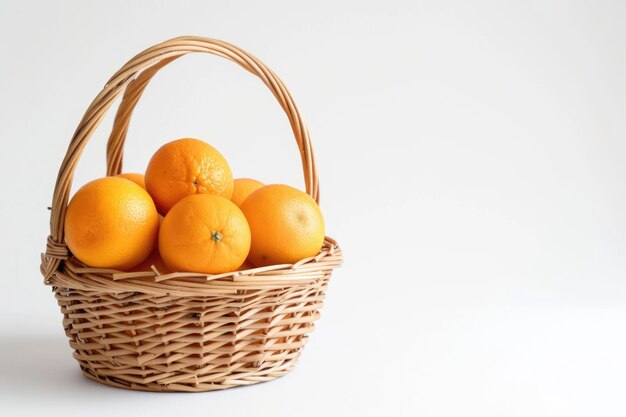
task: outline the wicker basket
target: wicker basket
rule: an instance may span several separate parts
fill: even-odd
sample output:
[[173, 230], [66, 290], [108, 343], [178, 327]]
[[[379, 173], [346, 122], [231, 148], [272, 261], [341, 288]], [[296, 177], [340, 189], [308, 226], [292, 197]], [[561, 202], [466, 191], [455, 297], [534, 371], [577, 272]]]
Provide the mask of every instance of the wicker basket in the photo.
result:
[[261, 62], [241, 49], [221, 41], [195, 37], [179, 37], [148, 49], [133, 58], [114, 75], [88, 108], [73, 137], [59, 171], [51, 209], [51, 231], [40, 267], [46, 283], [52, 287], [62, 311], [64, 328], [84, 375], [99, 382], [117, 387], [151, 391], [207, 391], [267, 381], [284, 375], [294, 366], [319, 314], [327, 284], [333, 268], [341, 263], [341, 251], [334, 240], [327, 237], [320, 253], [314, 258], [304, 259], [293, 265], [278, 265], [217, 275], [178, 273], [163, 275], [158, 271], [127, 273], [118, 271], [89, 268], [73, 258], [64, 242], [64, 221], [74, 171], [84, 147], [116, 98], [123, 93], [107, 148], [107, 175], [121, 173], [124, 140], [132, 112], [149, 81], [163, 66], [184, 55], [197, 52], [211, 53], [231, 60], [261, 79], [274, 95], [287, 115], [301, 154], [306, 190], [315, 200], [319, 201], [317, 174], [308, 131], [290, 94], [278, 77]]

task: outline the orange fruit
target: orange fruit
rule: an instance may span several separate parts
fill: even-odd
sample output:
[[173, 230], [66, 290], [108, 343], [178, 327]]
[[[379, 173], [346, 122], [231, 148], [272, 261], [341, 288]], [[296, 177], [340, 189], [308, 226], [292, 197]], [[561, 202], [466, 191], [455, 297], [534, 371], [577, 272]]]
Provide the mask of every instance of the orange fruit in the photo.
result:
[[155, 244], [159, 226], [159, 217], [155, 206], [149, 194], [138, 185], [124, 178], [106, 177], [89, 182], [77, 191], [68, 205], [65, 221], [65, 238], [70, 251], [82, 262], [92, 267], [126, 270], [140, 263], [151, 253]]
[[248, 260], [257, 267], [278, 264], [291, 264], [308, 257], [315, 256], [319, 253], [323, 243], [325, 234], [323, 217], [318, 205], [308, 194], [287, 185], [277, 184], [262, 187], [254, 192], [246, 199], [241, 208], [248, 221], [252, 236], [252, 241]]
[[[128, 270], [129, 272], [133, 272], [152, 271], [153, 264], [162, 275], [172, 273], [165, 264], [158, 250], [158, 233], [155, 240], [154, 249], [146, 259], [134, 267]], [[163, 217], [159, 215], [159, 228], [163, 221]]]
[[233, 187], [232, 172], [224, 157], [212, 146], [198, 139], [186, 138], [170, 142], [158, 149], [151, 159], [146, 170], [145, 179], [147, 189], [154, 200], [159, 212], [165, 214], [179, 201], [187, 196], [195, 194], [210, 194], [231, 198]]
[[115, 176], [127, 179], [135, 183], [140, 186], [144, 189], [146, 189], [145, 183], [144, 176], [143, 174], [135, 173], [122, 173]]
[[243, 264], [249, 252], [251, 239], [249, 226], [244, 215], [238, 207], [228, 199], [218, 196], [207, 194], [197, 194], [186, 197], [179, 202], [168, 212], [163, 221], [159, 234], [159, 251], [163, 259], [170, 270], [175, 271], [195, 272], [213, 274], [234, 271]]
[[143, 261], [128, 271], [133, 272], [152, 271], [153, 264], [159, 272], [159, 273], [163, 275], [168, 274], [171, 272], [163, 260], [158, 250], [158, 244], [148, 257]]
[[264, 184], [256, 180], [247, 178], [239, 178], [234, 180], [234, 186], [231, 198], [231, 201], [240, 207], [248, 196], [257, 189], [261, 188]]
[[256, 267], [247, 260], [238, 268], [239, 271], [243, 271], [255, 268]]

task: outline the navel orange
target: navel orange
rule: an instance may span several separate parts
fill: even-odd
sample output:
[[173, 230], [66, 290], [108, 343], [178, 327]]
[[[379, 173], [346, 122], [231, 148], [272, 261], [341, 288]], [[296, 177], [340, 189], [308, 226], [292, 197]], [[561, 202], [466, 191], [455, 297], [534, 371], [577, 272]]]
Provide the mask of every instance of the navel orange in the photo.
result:
[[233, 190], [233, 181], [231, 169], [222, 155], [210, 145], [198, 139], [186, 138], [170, 142], [161, 147], [153, 156], [148, 165], [145, 176], [146, 187], [161, 214], [165, 214], [179, 201], [188, 195], [199, 194], [211, 194], [230, 198]]
[[254, 179], [246, 178], [239, 178], [234, 180], [234, 185], [233, 192], [231, 197], [231, 201], [240, 207], [248, 196], [257, 189], [261, 188], [264, 184]]
[[251, 230], [252, 241], [248, 260], [257, 267], [278, 264], [291, 264], [305, 258], [317, 255], [321, 249], [324, 239], [324, 220], [318, 205], [308, 194], [287, 185], [277, 184], [262, 187], [250, 194], [243, 204], [241, 208], [247, 219]]
[[115, 176], [127, 179], [135, 183], [140, 186], [144, 189], [146, 189], [144, 177], [144, 174], [134, 173], [122, 173]]
[[65, 238], [70, 251], [82, 262], [92, 267], [108, 268], [125, 270], [138, 264], [150, 254], [155, 244], [159, 226], [159, 217], [155, 206], [149, 194], [138, 185], [124, 178], [106, 177], [89, 182], [77, 191], [70, 202], [66, 213], [65, 224]]
[[166, 264], [173, 272], [195, 272], [213, 274], [234, 271], [244, 263], [249, 252], [251, 239], [249, 226], [244, 215], [236, 205], [226, 198], [208, 194], [197, 194], [186, 197], [173, 206], [164, 219], [159, 232], [159, 251]]

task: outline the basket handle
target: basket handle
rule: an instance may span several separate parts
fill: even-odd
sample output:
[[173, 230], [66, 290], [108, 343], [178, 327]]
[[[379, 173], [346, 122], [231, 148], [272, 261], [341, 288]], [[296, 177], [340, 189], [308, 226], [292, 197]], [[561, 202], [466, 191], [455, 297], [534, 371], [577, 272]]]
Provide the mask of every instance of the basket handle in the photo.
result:
[[149, 48], [137, 55], [125, 64], [105, 85], [103, 89], [88, 107], [73, 136], [59, 171], [54, 191], [51, 209], [50, 232], [45, 253], [42, 258], [41, 271], [47, 283], [62, 261], [71, 255], [64, 241], [64, 222], [75, 168], [85, 146], [117, 97], [124, 93], [123, 99], [116, 114], [114, 125], [107, 147], [107, 173], [111, 176], [120, 172], [122, 163], [123, 147], [130, 119], [134, 108], [151, 78], [164, 66], [186, 54], [200, 52], [209, 53], [229, 59], [260, 78], [273, 94], [287, 115], [300, 151], [307, 193], [319, 203], [319, 188], [316, 168], [308, 130], [291, 95], [278, 76], [257, 59], [248, 53], [235, 46], [219, 40], [199, 37], [178, 37]]

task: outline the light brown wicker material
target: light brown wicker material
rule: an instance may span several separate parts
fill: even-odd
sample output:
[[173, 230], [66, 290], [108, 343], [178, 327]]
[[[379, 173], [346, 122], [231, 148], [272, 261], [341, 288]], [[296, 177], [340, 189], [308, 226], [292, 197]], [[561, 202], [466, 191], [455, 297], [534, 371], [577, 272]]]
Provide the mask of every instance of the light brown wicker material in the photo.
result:
[[46, 284], [52, 286], [64, 317], [63, 324], [75, 357], [87, 377], [116, 387], [154, 391], [205, 391], [252, 384], [273, 379], [287, 373], [295, 364], [319, 314], [328, 280], [334, 267], [341, 263], [341, 251], [334, 240], [327, 237], [321, 251], [316, 257], [303, 260], [293, 265], [278, 265], [216, 275], [184, 273], [161, 274], [154, 267], [152, 272], [126, 272], [89, 268], [73, 258], [64, 242], [64, 221], [74, 170], [84, 147], [115, 99], [123, 93], [107, 149], [108, 176], [121, 172], [123, 146], [131, 114], [145, 87], [160, 68], [179, 57], [193, 52], [206, 52], [230, 59], [261, 79], [272, 92], [288, 116], [301, 154], [306, 190], [318, 202], [319, 192], [316, 169], [308, 131], [290, 94], [277, 76], [254, 57], [234, 46], [221, 41], [195, 37], [179, 37], [149, 48], [132, 59], [113, 76], [88, 108], [73, 137], [59, 171], [52, 202], [51, 231], [41, 265]]

